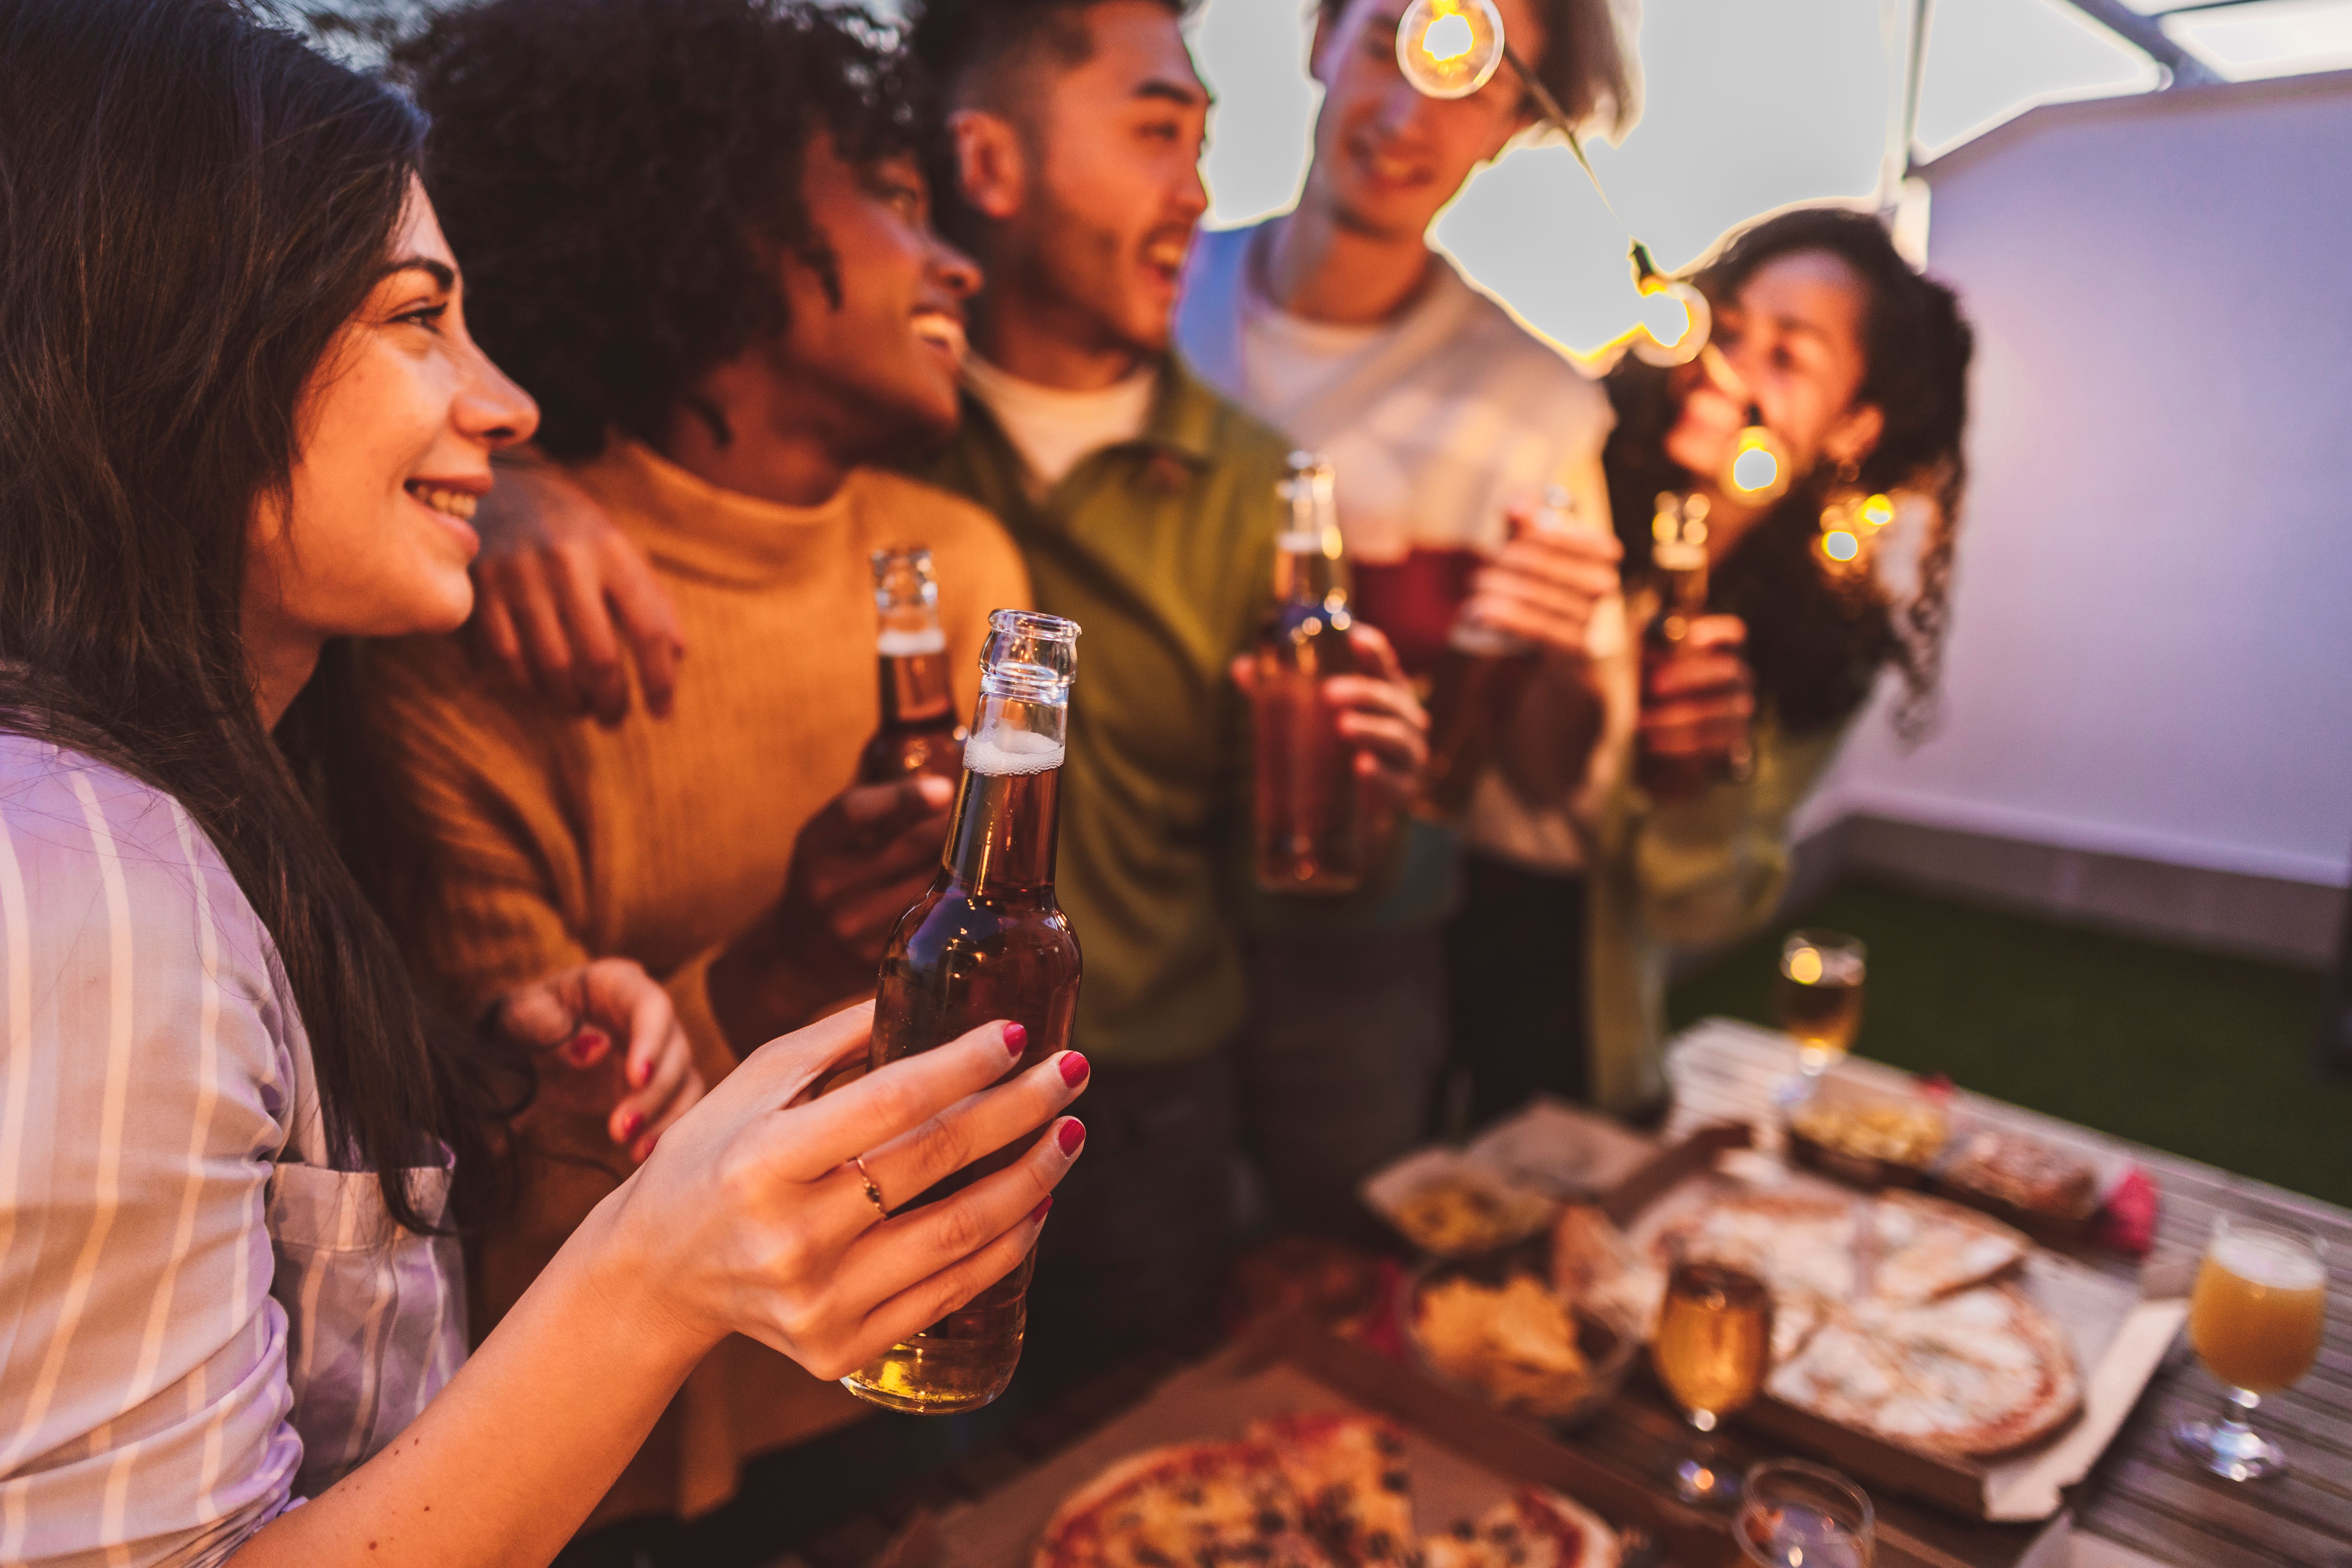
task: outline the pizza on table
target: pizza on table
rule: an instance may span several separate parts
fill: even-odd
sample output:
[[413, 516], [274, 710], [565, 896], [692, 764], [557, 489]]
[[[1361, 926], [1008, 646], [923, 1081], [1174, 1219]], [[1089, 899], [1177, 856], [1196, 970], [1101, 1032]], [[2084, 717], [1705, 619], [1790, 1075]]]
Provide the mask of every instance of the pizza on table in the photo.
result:
[[1115, 1463], [1065, 1500], [1044, 1529], [1033, 1568], [1615, 1568], [1617, 1538], [1602, 1521], [1559, 1494], [1527, 1486], [1481, 1517], [1425, 1538], [1417, 1535], [1403, 1446], [1394, 1426], [1381, 1417], [1349, 1412], [1288, 1415], [1253, 1423], [1239, 1442], [1179, 1444], [1152, 1449]]
[[1955, 1458], [1979, 1458], [2012, 1451], [2054, 1433], [2080, 1409], [2083, 1382], [2066, 1332], [2015, 1279], [2033, 1247], [2025, 1236], [1970, 1208], [1902, 1191], [1870, 1199], [1823, 1189], [1788, 1191], [1725, 1184], [1669, 1205], [1626, 1238], [1590, 1209], [1570, 1209], [1555, 1231], [1554, 1285], [1563, 1296], [1616, 1313], [1647, 1337], [1654, 1331], [1668, 1271], [1676, 1257], [1730, 1264], [1758, 1275], [1772, 1291], [1774, 1318], [1768, 1393], [1780, 1401], [1889, 1443]]

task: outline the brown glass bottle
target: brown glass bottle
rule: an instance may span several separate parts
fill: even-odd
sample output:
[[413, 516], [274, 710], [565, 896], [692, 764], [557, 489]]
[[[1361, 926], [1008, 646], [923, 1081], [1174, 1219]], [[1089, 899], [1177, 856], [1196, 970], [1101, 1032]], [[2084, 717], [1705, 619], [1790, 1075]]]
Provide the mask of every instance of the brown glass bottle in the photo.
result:
[[[1434, 671], [1430, 699], [1430, 753], [1418, 805], [1421, 815], [1441, 820], [1456, 819], [1468, 810], [1478, 779], [1493, 762], [1504, 730], [1538, 664], [1538, 649], [1524, 638], [1465, 617], [1454, 626]], [[1548, 489], [1534, 525], [1540, 531], [1576, 527], [1574, 499], [1556, 485]]]
[[[982, 687], [941, 869], [929, 891], [898, 920], [881, 963], [869, 1062], [873, 1068], [941, 1045], [992, 1019], [1024, 1025], [1029, 1039], [1016, 1072], [1066, 1048], [1082, 973], [1079, 947], [1054, 892], [1059, 783], [1078, 626], [1045, 615], [998, 610], [982, 657]], [[962, 1308], [844, 1379], [852, 1393], [887, 1408], [918, 1414], [947, 1414], [986, 1405], [1008, 1385], [1021, 1353], [1032, 1260], [1025, 1259], [1013, 1273]], [[914, 1200], [934, 1200], [1014, 1160], [1034, 1142], [1033, 1133]]]
[[1294, 453], [1281, 491], [1290, 509], [1289, 527], [1276, 539], [1273, 603], [1255, 643], [1255, 856], [1257, 883], [1268, 892], [1340, 895], [1356, 891], [1364, 877], [1365, 835], [1360, 787], [1350, 754], [1340, 742], [1335, 712], [1322, 693], [1324, 679], [1355, 671], [1342, 550], [1336, 518], [1332, 469], [1315, 454]]
[[965, 730], [957, 718], [948, 667], [946, 644], [937, 608], [938, 588], [929, 549], [874, 551], [871, 559], [878, 618], [877, 652], [880, 724], [860, 757], [858, 782], [873, 784], [926, 773], [953, 780], [961, 774]]
[[[1706, 546], [1709, 503], [1706, 495], [1661, 492], [1655, 500], [1650, 578], [1656, 606], [1644, 633], [1641, 671], [1643, 701], [1650, 700], [1655, 669], [1682, 652], [1696, 621], [1706, 614], [1710, 587], [1710, 556]], [[1662, 798], [1684, 798], [1721, 779], [1744, 777], [1748, 765], [1743, 746], [1729, 757], [1714, 759], [1657, 754], [1645, 744], [1636, 750], [1635, 781]]]

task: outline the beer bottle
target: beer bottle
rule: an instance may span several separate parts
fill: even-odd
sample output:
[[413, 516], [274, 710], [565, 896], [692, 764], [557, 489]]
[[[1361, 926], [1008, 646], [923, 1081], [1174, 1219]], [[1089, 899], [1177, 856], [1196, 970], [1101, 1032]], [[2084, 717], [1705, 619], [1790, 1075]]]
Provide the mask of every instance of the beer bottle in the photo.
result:
[[[1459, 818], [1468, 808], [1478, 779], [1494, 759], [1504, 729], [1538, 663], [1538, 648], [1527, 640], [1465, 616], [1456, 621], [1434, 673], [1431, 699], [1430, 754], [1420, 801], [1421, 815], [1442, 820]], [[1563, 487], [1549, 487], [1533, 524], [1538, 531], [1564, 530], [1577, 525], [1574, 500]]]
[[1289, 509], [1288, 527], [1276, 538], [1273, 602], [1255, 643], [1255, 856], [1257, 884], [1269, 892], [1339, 895], [1355, 891], [1363, 880], [1366, 851], [1359, 784], [1351, 755], [1340, 743], [1335, 712], [1321, 691], [1325, 678], [1355, 671], [1340, 537], [1337, 524], [1332, 468], [1314, 453], [1295, 452], [1279, 489]]
[[925, 773], [952, 779], [961, 773], [965, 731], [957, 719], [947, 664], [946, 643], [938, 615], [938, 586], [928, 548], [874, 551], [871, 561], [879, 625], [877, 646], [880, 724], [860, 758], [858, 782], [873, 784]]
[[[1710, 586], [1706, 519], [1711, 509], [1706, 495], [1662, 492], [1655, 498], [1650, 578], [1656, 606], [1644, 634], [1642, 661], [1642, 690], [1646, 703], [1657, 668], [1681, 654], [1696, 621], [1706, 613]], [[1644, 744], [1637, 752], [1634, 776], [1645, 788], [1665, 796], [1684, 796], [1717, 781], [1744, 782], [1753, 766], [1752, 752], [1745, 742], [1719, 759], [1659, 755]]]
[[[998, 609], [982, 658], [983, 679], [941, 868], [929, 889], [898, 920], [881, 963], [869, 1061], [873, 1068], [945, 1043], [988, 1021], [1005, 1018], [1025, 1026], [1028, 1042], [1016, 1072], [1066, 1048], [1080, 984], [1080, 948], [1054, 895], [1059, 775], [1065, 754], [1069, 692], [1075, 672], [1077, 624], [1048, 616]], [[1021, 1353], [1032, 1259], [1024, 1259], [1013, 1273], [959, 1310], [843, 1379], [853, 1394], [887, 1408], [919, 1414], [947, 1414], [984, 1406], [1007, 1386]], [[1013, 1161], [1035, 1141], [1034, 1134], [972, 1165], [914, 1201], [936, 1198]]]

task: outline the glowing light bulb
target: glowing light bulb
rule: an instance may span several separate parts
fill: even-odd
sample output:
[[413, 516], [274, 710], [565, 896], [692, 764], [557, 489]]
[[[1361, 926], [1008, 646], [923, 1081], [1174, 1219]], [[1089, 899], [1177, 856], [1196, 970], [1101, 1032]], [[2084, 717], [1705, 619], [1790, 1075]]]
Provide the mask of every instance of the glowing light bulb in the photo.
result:
[[1859, 542], [1853, 534], [1841, 528], [1822, 534], [1822, 550], [1831, 560], [1841, 563], [1851, 562], [1859, 552]]
[[1894, 520], [1895, 506], [1889, 496], [1880, 493], [1871, 495], [1864, 500], [1859, 510], [1860, 520], [1866, 529], [1874, 531], [1885, 526]]
[[1486, 86], [1504, 61], [1505, 25], [1492, 0], [1413, 0], [1398, 25], [1395, 49], [1400, 68], [1415, 89], [1427, 96], [1448, 100], [1465, 97]]
[[1759, 411], [1750, 407], [1748, 426], [1740, 431], [1724, 474], [1724, 487], [1749, 504], [1767, 504], [1779, 499], [1788, 489], [1790, 468], [1779, 441], [1762, 424]]
[[1659, 279], [1654, 286], [1645, 286], [1640, 317], [1643, 330], [1633, 336], [1630, 350], [1643, 363], [1664, 367], [1687, 363], [1702, 351], [1711, 336], [1711, 310], [1704, 294], [1687, 282]]

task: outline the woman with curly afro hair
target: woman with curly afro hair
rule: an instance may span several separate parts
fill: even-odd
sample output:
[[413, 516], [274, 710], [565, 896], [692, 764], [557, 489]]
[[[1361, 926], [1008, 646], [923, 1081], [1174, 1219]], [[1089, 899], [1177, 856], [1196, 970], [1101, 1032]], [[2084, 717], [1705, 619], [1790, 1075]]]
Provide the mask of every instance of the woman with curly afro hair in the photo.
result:
[[[431, 121], [426, 176], [468, 279], [470, 309], [485, 346], [541, 403], [537, 464], [505, 463], [485, 506], [476, 629], [494, 653], [569, 647], [579, 628], [668, 617], [634, 695], [618, 661], [585, 681], [576, 663], [543, 660], [540, 689], [490, 680], [456, 637], [373, 647], [361, 669], [356, 777], [372, 792], [372, 884], [416, 968], [459, 1016], [551, 954], [632, 958], [666, 985], [703, 1076], [715, 1084], [759, 1045], [870, 992], [887, 931], [937, 868], [952, 789], [937, 777], [856, 786], [857, 756], [879, 721], [871, 554], [883, 547], [928, 546], [958, 704], [969, 714], [990, 610], [1029, 604], [1026, 571], [997, 521], [969, 503], [887, 469], [955, 429], [965, 304], [980, 285], [973, 264], [934, 234], [917, 148], [926, 99], [888, 30], [857, 9], [778, 0], [487, 0], [441, 14], [393, 58]], [[894, 1423], [759, 1344], [723, 1343], [697, 1371], [565, 1561], [760, 1562], [824, 1529], [906, 1470]], [[471, 1281], [477, 1333], [497, 1321], [625, 1173], [560, 1104], [540, 1104], [520, 1123], [519, 1212], [477, 1241]]]
[[[1768, 917], [1787, 879], [1787, 826], [1887, 669], [1901, 684], [1894, 721], [1906, 737], [1922, 732], [1936, 686], [1965, 476], [1962, 446], [1972, 336], [1952, 291], [1906, 263], [1875, 216], [1821, 205], [1786, 211], [1736, 232], [1695, 279], [1717, 310], [1714, 350], [1671, 372], [1626, 359], [1607, 378], [1618, 421], [1603, 458], [1629, 589], [1652, 578], [1654, 521], [1662, 494], [1704, 498], [1710, 597], [1671, 657], [1654, 648], [1617, 723], [1620, 784], [1598, 830], [1586, 889], [1569, 894], [1533, 885], [1473, 890], [1479, 924], [1457, 926], [1449, 947], [1456, 1005], [1486, 1010], [1461, 1028], [1475, 1116], [1497, 1114], [1538, 1090], [1589, 1100], [1622, 1114], [1655, 1104], [1664, 1089], [1659, 1057], [1668, 953], [1732, 941]], [[1842, 494], [1904, 495], [1916, 581], [1898, 592], [1872, 569], [1843, 569], [1822, 550], [1823, 510]], [[1721, 482], [1742, 431], [1758, 416], [1780, 443], [1794, 480], [1770, 503], [1747, 502]], [[1563, 953], [1585, 953], [1588, 995], [1566, 1008], [1552, 983]]]

